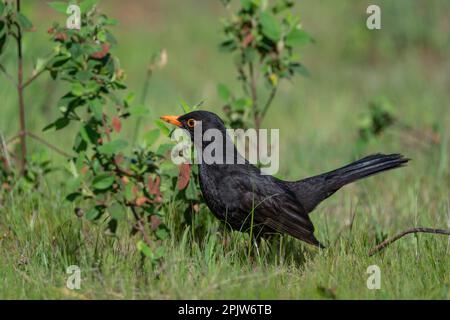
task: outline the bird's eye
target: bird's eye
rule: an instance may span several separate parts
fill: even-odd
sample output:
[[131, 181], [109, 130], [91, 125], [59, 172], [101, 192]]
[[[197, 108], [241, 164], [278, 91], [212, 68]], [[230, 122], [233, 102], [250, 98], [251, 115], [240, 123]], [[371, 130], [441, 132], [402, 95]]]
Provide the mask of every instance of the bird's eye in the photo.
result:
[[191, 118], [191, 120], [190, 118], [187, 122], [187, 125], [191, 128], [193, 128], [195, 126], [196, 122], [195, 120]]

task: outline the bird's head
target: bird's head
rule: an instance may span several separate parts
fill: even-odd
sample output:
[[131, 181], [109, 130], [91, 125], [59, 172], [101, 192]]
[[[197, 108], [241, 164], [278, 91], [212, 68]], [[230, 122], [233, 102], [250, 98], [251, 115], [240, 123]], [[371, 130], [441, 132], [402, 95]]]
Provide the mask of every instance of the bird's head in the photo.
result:
[[173, 115], [162, 116], [161, 119], [176, 126], [187, 130], [192, 138], [194, 137], [194, 133], [195, 129], [201, 128], [201, 134], [204, 134], [207, 130], [212, 129], [217, 129], [225, 134], [226, 130], [224, 123], [216, 114], [208, 111], [198, 110], [179, 116], [171, 116]]
[[207, 111], [198, 110], [179, 116], [162, 116], [161, 119], [178, 127], [186, 131], [189, 135], [198, 152], [201, 152], [201, 159], [206, 163], [218, 163], [222, 164], [237, 163], [245, 163], [247, 160], [240, 155], [234, 144], [233, 139], [228, 133], [223, 121], [214, 113]]

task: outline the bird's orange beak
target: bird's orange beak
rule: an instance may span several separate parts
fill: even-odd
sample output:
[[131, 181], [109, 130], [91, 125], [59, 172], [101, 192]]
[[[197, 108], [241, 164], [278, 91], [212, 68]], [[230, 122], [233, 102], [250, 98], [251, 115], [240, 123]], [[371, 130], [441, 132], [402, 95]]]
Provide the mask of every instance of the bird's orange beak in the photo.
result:
[[166, 115], [167, 116], [162, 116], [161, 119], [166, 122], [170, 123], [179, 127], [183, 126], [182, 125], [182, 123], [177, 119], [179, 118], [178, 116]]

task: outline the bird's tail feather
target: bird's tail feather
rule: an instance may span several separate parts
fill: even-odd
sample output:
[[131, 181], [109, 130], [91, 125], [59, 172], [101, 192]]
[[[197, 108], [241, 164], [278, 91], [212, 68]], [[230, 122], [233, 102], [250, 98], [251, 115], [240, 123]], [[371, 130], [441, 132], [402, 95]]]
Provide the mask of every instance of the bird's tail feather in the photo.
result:
[[339, 188], [347, 184], [366, 177], [388, 170], [389, 170], [404, 166], [409, 160], [400, 154], [392, 154], [388, 155], [380, 154], [376, 154], [361, 159], [348, 165], [324, 174], [325, 178], [334, 184], [334, 186]]
[[322, 201], [330, 196], [342, 187], [357, 180], [389, 170], [404, 166], [410, 160], [399, 154], [374, 154], [361, 159], [345, 166], [329, 172], [302, 180], [296, 182], [290, 183], [290, 187], [304, 207], [305, 211], [310, 212]]

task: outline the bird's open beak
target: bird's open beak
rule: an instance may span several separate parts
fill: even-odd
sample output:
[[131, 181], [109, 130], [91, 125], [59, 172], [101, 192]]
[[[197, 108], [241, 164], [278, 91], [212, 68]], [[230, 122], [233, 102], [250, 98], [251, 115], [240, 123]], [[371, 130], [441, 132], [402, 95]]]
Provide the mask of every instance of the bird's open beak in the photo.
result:
[[170, 123], [179, 127], [183, 126], [182, 125], [182, 123], [178, 120], [178, 116], [166, 115], [167, 116], [162, 116], [161, 119], [166, 122]]

